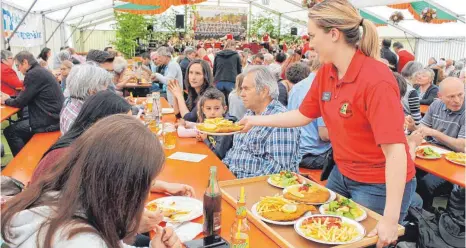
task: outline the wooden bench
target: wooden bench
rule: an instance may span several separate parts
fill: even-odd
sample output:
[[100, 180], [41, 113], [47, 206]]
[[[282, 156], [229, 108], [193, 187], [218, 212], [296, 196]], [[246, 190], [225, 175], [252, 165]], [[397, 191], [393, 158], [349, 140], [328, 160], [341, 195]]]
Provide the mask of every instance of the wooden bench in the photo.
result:
[[60, 131], [53, 132], [43, 133], [38, 133], [34, 135], [29, 141], [13, 159], [6, 167], [1, 173], [1, 174], [5, 176], [9, 176], [18, 180], [22, 182], [27, 185], [31, 178], [36, 167], [46, 151], [58, 140], [61, 135]]
[[321, 185], [325, 186], [327, 181], [320, 181], [321, 175], [323, 170], [319, 169], [311, 169], [299, 168], [299, 170], [300, 174]]

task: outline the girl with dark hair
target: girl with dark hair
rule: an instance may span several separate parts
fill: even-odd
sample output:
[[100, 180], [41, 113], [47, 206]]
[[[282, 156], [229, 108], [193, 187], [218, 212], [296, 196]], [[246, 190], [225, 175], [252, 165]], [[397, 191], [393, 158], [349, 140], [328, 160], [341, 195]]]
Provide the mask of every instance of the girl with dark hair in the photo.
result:
[[[72, 152], [68, 153], [54, 165], [46, 170], [43, 176], [3, 206], [1, 214], [2, 219], [1, 230], [2, 239], [11, 247], [118, 247], [129, 247], [121, 241], [135, 235], [140, 224], [145, 202], [149, 194], [151, 185], [163, 167], [165, 156], [159, 140], [138, 120], [130, 116], [121, 114], [107, 117], [99, 121], [82, 134], [71, 146]], [[171, 228], [163, 228], [157, 226], [155, 236], [150, 245], [152, 247], [181, 247], [180, 241]]]
[[207, 89], [212, 87], [212, 80], [213, 82], [212, 73], [209, 64], [205, 61], [197, 59], [191, 62], [188, 66], [186, 71], [185, 80], [185, 87], [187, 90], [188, 96], [186, 102], [184, 99], [183, 90], [175, 80], [171, 81], [168, 86], [168, 90], [175, 96], [176, 100], [174, 104], [175, 113], [179, 113], [184, 120], [192, 122], [197, 122], [197, 108], [196, 106], [199, 98]]

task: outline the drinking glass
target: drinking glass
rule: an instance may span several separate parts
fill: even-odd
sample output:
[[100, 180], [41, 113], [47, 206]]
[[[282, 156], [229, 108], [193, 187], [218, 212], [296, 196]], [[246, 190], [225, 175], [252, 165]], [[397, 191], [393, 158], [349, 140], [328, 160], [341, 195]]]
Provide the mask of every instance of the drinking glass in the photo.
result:
[[174, 123], [163, 123], [162, 131], [163, 141], [163, 145], [165, 149], [174, 149], [176, 144], [177, 138], [176, 128]]

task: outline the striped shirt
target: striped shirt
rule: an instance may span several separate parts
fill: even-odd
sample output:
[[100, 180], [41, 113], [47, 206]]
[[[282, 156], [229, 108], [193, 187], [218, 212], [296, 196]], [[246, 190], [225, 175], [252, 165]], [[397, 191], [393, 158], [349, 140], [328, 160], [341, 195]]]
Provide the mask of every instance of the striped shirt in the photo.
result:
[[[235, 175], [239, 178], [253, 177], [267, 175], [278, 173], [282, 170], [287, 170], [297, 172], [300, 159], [299, 148], [300, 134], [298, 128], [279, 128], [255, 126], [248, 133], [234, 134], [233, 146], [226, 155], [223, 161]], [[277, 100], [273, 100], [260, 115], [270, 115], [285, 112], [286, 108]], [[252, 111], [248, 109], [246, 116], [255, 115]]]
[[402, 102], [403, 108], [405, 115], [406, 116], [410, 115], [413, 119], [414, 120], [416, 125], [420, 125], [419, 124], [422, 118], [420, 110], [420, 99], [417, 91], [409, 84], [407, 90], [405, 94], [402, 98]]
[[[444, 134], [454, 138], [465, 138], [465, 106], [464, 102], [461, 109], [457, 111], [452, 111], [448, 109], [443, 101], [437, 98], [430, 106], [427, 112], [421, 122], [421, 124], [441, 132]], [[428, 141], [433, 143], [439, 145], [453, 149], [452, 147], [449, 147], [432, 137], [429, 138], [432, 138]]]

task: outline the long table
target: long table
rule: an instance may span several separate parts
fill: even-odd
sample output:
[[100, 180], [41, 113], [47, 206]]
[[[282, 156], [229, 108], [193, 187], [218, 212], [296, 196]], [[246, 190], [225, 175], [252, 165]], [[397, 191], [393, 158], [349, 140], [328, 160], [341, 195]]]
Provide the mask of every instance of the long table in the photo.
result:
[[448, 161], [442, 155], [442, 158], [434, 160], [428, 160], [424, 159], [416, 158], [414, 162], [417, 168], [418, 168], [444, 179], [454, 184], [456, 184], [462, 187], [465, 187], [465, 165], [460, 165], [454, 164]]
[[429, 105], [420, 105], [420, 111], [422, 115], [426, 115], [424, 114], [428, 111]]
[[[198, 141], [194, 138], [178, 138], [175, 149], [164, 150], [167, 157], [177, 151], [204, 154], [208, 156], [199, 163], [194, 163], [176, 160], [167, 159], [163, 170], [157, 179], [170, 182], [174, 182], [187, 184], [193, 187], [196, 193], [196, 198], [202, 201], [204, 192], [207, 186], [209, 177], [209, 170], [210, 166], [217, 166], [218, 181], [232, 180], [236, 178], [213, 152], [203, 143]], [[235, 209], [222, 198], [222, 214], [221, 231], [220, 235], [226, 240], [230, 240], [230, 229], [235, 219]], [[254, 225], [250, 224], [251, 229], [250, 236], [251, 247], [264, 247], [271, 248], [279, 246]], [[168, 121], [173, 122], [177, 118], [172, 114], [162, 116], [162, 121]], [[165, 108], [170, 107], [165, 98], [161, 98], [161, 105]], [[150, 200], [165, 196], [164, 195], [152, 193], [150, 197]], [[193, 221], [199, 223], [203, 224], [203, 216]], [[203, 237], [201, 233], [197, 238]]]
[[2, 105], [0, 106], [1, 110], [1, 121], [3, 122], [5, 120], [9, 119], [10, 117], [18, 112], [21, 109], [17, 108], [4, 105]]

